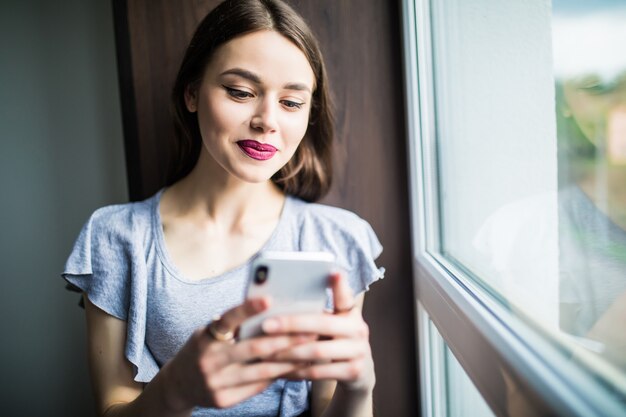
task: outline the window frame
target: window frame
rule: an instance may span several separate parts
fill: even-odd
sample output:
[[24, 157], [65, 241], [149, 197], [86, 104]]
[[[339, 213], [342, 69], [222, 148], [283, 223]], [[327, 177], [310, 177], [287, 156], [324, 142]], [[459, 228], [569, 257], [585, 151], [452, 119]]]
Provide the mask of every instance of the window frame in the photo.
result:
[[446, 343], [487, 403], [496, 415], [510, 415], [507, 392], [502, 376], [502, 370], [506, 371], [516, 386], [516, 395], [520, 395], [542, 415], [600, 416], [605, 415], [626, 416], [626, 407], [605, 387], [597, 383], [591, 373], [572, 364], [558, 344], [541, 334], [490, 297], [461, 270], [438, 253], [429, 252], [429, 248], [439, 248], [437, 141], [433, 62], [432, 55], [430, 0], [402, 0], [402, 22], [407, 123], [411, 227], [413, 247], [415, 306], [418, 341], [422, 416], [435, 416], [437, 411], [444, 409], [433, 400], [440, 388], [430, 386], [431, 376], [434, 372], [428, 332], [425, 328], [429, 320], [433, 321]]

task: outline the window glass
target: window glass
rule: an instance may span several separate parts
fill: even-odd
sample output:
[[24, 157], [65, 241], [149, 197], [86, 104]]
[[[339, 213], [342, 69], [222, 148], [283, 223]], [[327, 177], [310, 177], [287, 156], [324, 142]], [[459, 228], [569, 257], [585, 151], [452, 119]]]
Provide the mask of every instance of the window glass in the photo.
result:
[[445, 354], [446, 365], [447, 399], [448, 417], [492, 417], [494, 415], [479, 392], [474, 385], [455, 357], [450, 349], [446, 345]]
[[556, 0], [479, 1], [447, 0], [430, 2], [431, 10], [438, 179], [439, 241], [430, 251], [454, 263], [500, 302], [559, 341], [574, 359], [614, 386], [626, 393], [626, 53], [626, 2], [603, 0], [591, 2]]
[[552, 21], [556, 99], [556, 108], [559, 178], [559, 262], [560, 270], [559, 323], [562, 330], [575, 337], [602, 357], [626, 372], [626, 55], [623, 51], [626, 44], [626, 2], [605, 1], [592, 2], [555, 1]]
[[463, 417], [493, 417], [493, 413], [448, 346], [432, 321], [428, 320], [428, 337], [430, 341], [431, 365], [432, 370], [430, 383], [432, 387], [433, 398], [431, 399], [433, 406], [432, 415], [436, 416]]

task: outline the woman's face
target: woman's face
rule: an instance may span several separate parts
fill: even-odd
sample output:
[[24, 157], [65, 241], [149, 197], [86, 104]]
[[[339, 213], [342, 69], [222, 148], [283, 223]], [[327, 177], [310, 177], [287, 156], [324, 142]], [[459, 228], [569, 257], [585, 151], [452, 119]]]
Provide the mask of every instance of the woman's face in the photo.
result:
[[258, 31], [232, 39], [218, 48], [206, 69], [200, 85], [193, 89], [189, 88], [185, 96], [187, 109], [197, 113], [203, 144], [199, 164], [209, 156], [229, 174], [247, 182], [259, 182], [266, 181], [289, 161], [302, 139], [307, 129], [315, 80], [313, 71], [307, 59], [300, 49], [283, 36], [274, 31]]

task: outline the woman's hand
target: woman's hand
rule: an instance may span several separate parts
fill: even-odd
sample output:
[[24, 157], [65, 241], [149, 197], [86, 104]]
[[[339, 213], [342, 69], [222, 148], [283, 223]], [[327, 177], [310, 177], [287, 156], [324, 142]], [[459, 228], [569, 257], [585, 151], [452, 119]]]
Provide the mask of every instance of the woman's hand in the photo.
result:
[[[311, 336], [300, 336], [284, 335], [259, 337], [235, 343], [231, 341], [217, 341], [205, 327], [194, 333], [180, 351], [161, 371], [166, 388], [164, 393], [166, 404], [174, 411], [186, 410], [197, 406], [225, 408], [234, 405], [264, 390], [278, 377], [296, 370], [302, 365], [295, 363], [264, 360], [287, 348], [291, 348], [305, 341], [311, 340]], [[226, 312], [219, 321], [213, 324], [213, 332], [225, 335], [236, 330], [244, 320], [268, 308], [269, 303], [267, 299], [247, 300], [245, 303]]]
[[333, 314], [313, 315], [301, 315], [285, 316], [268, 319], [263, 323], [263, 330], [270, 335], [295, 335], [300, 334], [321, 336], [285, 350], [270, 357], [271, 361], [283, 361], [307, 365], [289, 373], [288, 378], [316, 380], [336, 380], [347, 391], [371, 392], [375, 383], [374, 367], [369, 340], [369, 328], [363, 319], [359, 308], [355, 308], [356, 303], [345, 277], [339, 274], [334, 274], [329, 277], [334, 300], [335, 310]]

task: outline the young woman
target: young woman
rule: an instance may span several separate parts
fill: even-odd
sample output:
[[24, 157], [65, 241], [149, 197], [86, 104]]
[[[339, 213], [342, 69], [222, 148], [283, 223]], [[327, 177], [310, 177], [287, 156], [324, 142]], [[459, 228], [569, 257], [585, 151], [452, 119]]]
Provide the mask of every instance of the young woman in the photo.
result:
[[[281, 0], [239, 0], [223, 2], [201, 22], [186, 52], [174, 87], [173, 102], [180, 151], [170, 185], [143, 202], [106, 207], [96, 211], [82, 230], [63, 275], [73, 289], [82, 291], [87, 316], [89, 360], [98, 410], [105, 416], [295, 416], [310, 412], [317, 416], [372, 416], [372, 395], [375, 379], [367, 326], [361, 317], [362, 292], [383, 274], [373, 262], [382, 249], [368, 223], [348, 211], [312, 203], [327, 192], [331, 179], [332, 122], [324, 64], [315, 39], [303, 20]], [[252, 258], [262, 251], [325, 251], [333, 253], [346, 274], [329, 276], [334, 308], [325, 314], [289, 316], [264, 321], [263, 336], [237, 342], [234, 336], [241, 322], [269, 307], [271, 299], [243, 300]]]

